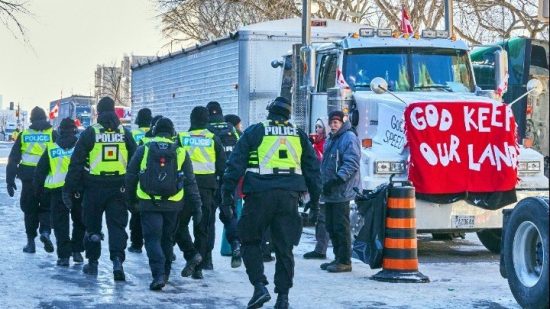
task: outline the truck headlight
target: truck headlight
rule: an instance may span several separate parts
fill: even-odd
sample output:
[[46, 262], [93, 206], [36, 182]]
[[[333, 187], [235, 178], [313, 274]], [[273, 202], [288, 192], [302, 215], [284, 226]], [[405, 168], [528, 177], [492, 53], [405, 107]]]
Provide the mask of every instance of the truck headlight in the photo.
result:
[[518, 171], [521, 172], [537, 172], [541, 170], [541, 166], [540, 161], [523, 161], [518, 163]]
[[404, 161], [375, 161], [375, 173], [378, 174], [401, 174], [405, 172], [406, 170], [406, 162]]

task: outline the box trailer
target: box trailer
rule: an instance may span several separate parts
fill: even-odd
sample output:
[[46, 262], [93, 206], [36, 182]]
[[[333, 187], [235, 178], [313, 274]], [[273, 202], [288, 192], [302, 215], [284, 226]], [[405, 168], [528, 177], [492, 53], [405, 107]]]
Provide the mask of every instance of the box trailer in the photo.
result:
[[[151, 60], [142, 61], [132, 67], [132, 115], [137, 115], [138, 110], [145, 107], [150, 108], [154, 114], [161, 114], [171, 118], [179, 131], [189, 128], [189, 116], [193, 107], [206, 104], [214, 100], [220, 103], [225, 114], [238, 114], [245, 126], [265, 119], [267, 103], [280, 93], [280, 74], [270, 66], [271, 61], [291, 51], [292, 45], [301, 42], [301, 19], [286, 19], [255, 24], [243, 27], [236, 32], [222, 38], [200, 44]], [[312, 24], [312, 42], [332, 42], [345, 37], [349, 33], [358, 31], [359, 25], [335, 20], [314, 20]]]

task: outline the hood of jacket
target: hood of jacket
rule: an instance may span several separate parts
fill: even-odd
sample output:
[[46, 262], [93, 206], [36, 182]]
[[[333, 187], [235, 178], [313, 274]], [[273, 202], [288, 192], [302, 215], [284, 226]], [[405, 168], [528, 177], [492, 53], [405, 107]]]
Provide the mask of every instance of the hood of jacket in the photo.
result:
[[52, 127], [50, 123], [46, 120], [37, 120], [33, 122], [32, 122], [29, 128], [33, 130], [44, 130], [48, 129]]
[[223, 114], [211, 114], [209, 117], [209, 122], [212, 123], [218, 123], [225, 122]]
[[102, 125], [105, 129], [116, 130], [120, 124], [120, 120], [115, 112], [107, 111], [103, 112], [98, 115], [97, 122]]
[[65, 133], [63, 134], [59, 134], [57, 137], [56, 142], [61, 148], [65, 149], [69, 149], [74, 147], [78, 139], [74, 134]]

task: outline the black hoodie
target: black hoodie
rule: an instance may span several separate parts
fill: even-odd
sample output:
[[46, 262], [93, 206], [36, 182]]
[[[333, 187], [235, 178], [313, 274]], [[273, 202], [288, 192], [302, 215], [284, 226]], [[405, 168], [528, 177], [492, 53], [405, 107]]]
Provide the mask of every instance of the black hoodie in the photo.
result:
[[[35, 189], [39, 189], [43, 187], [46, 179], [50, 171], [50, 163], [49, 156], [46, 150], [41, 157], [35, 170], [33, 183]], [[73, 134], [69, 133], [58, 134], [56, 142], [57, 145], [66, 150], [74, 147], [77, 141], [77, 137]], [[52, 189], [49, 191], [60, 191], [62, 188], [57, 188], [56, 189]]]
[[[22, 158], [21, 139], [22, 134], [19, 135], [13, 146], [9, 155], [8, 162], [6, 169], [6, 182], [9, 184], [14, 183], [16, 177], [24, 181], [32, 181], [34, 176], [35, 167], [28, 166], [20, 164]], [[33, 121], [29, 127], [29, 129], [41, 131], [46, 130], [52, 127], [50, 123], [44, 119]], [[57, 132], [53, 130], [52, 138], [55, 143], [57, 136]]]
[[[81, 190], [80, 186], [102, 188], [111, 188], [122, 187], [124, 184], [124, 175], [108, 176], [102, 176], [90, 175], [86, 169], [88, 162], [89, 154], [93, 148], [95, 143], [95, 133], [94, 129], [91, 125], [82, 132], [76, 144], [69, 167], [69, 171], [66, 178], [66, 182], [65, 189], [70, 192], [75, 192]], [[98, 114], [98, 123], [106, 129], [117, 130], [120, 122], [115, 112], [108, 111]], [[125, 137], [125, 142], [128, 153], [128, 160], [129, 162], [136, 149], [136, 144], [129, 130], [124, 129]]]

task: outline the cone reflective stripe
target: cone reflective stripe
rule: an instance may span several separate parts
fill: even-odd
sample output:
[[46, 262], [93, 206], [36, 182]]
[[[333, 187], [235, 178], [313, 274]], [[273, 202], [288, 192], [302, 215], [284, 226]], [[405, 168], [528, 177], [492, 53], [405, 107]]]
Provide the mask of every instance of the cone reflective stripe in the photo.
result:
[[405, 282], [418, 283], [429, 282], [429, 278], [418, 271], [417, 241], [416, 234], [415, 195], [415, 189], [407, 182], [402, 183], [397, 187], [393, 181], [389, 187], [386, 214], [386, 230], [384, 242], [384, 253], [382, 265], [383, 269], [371, 278], [375, 280], [389, 282]]

